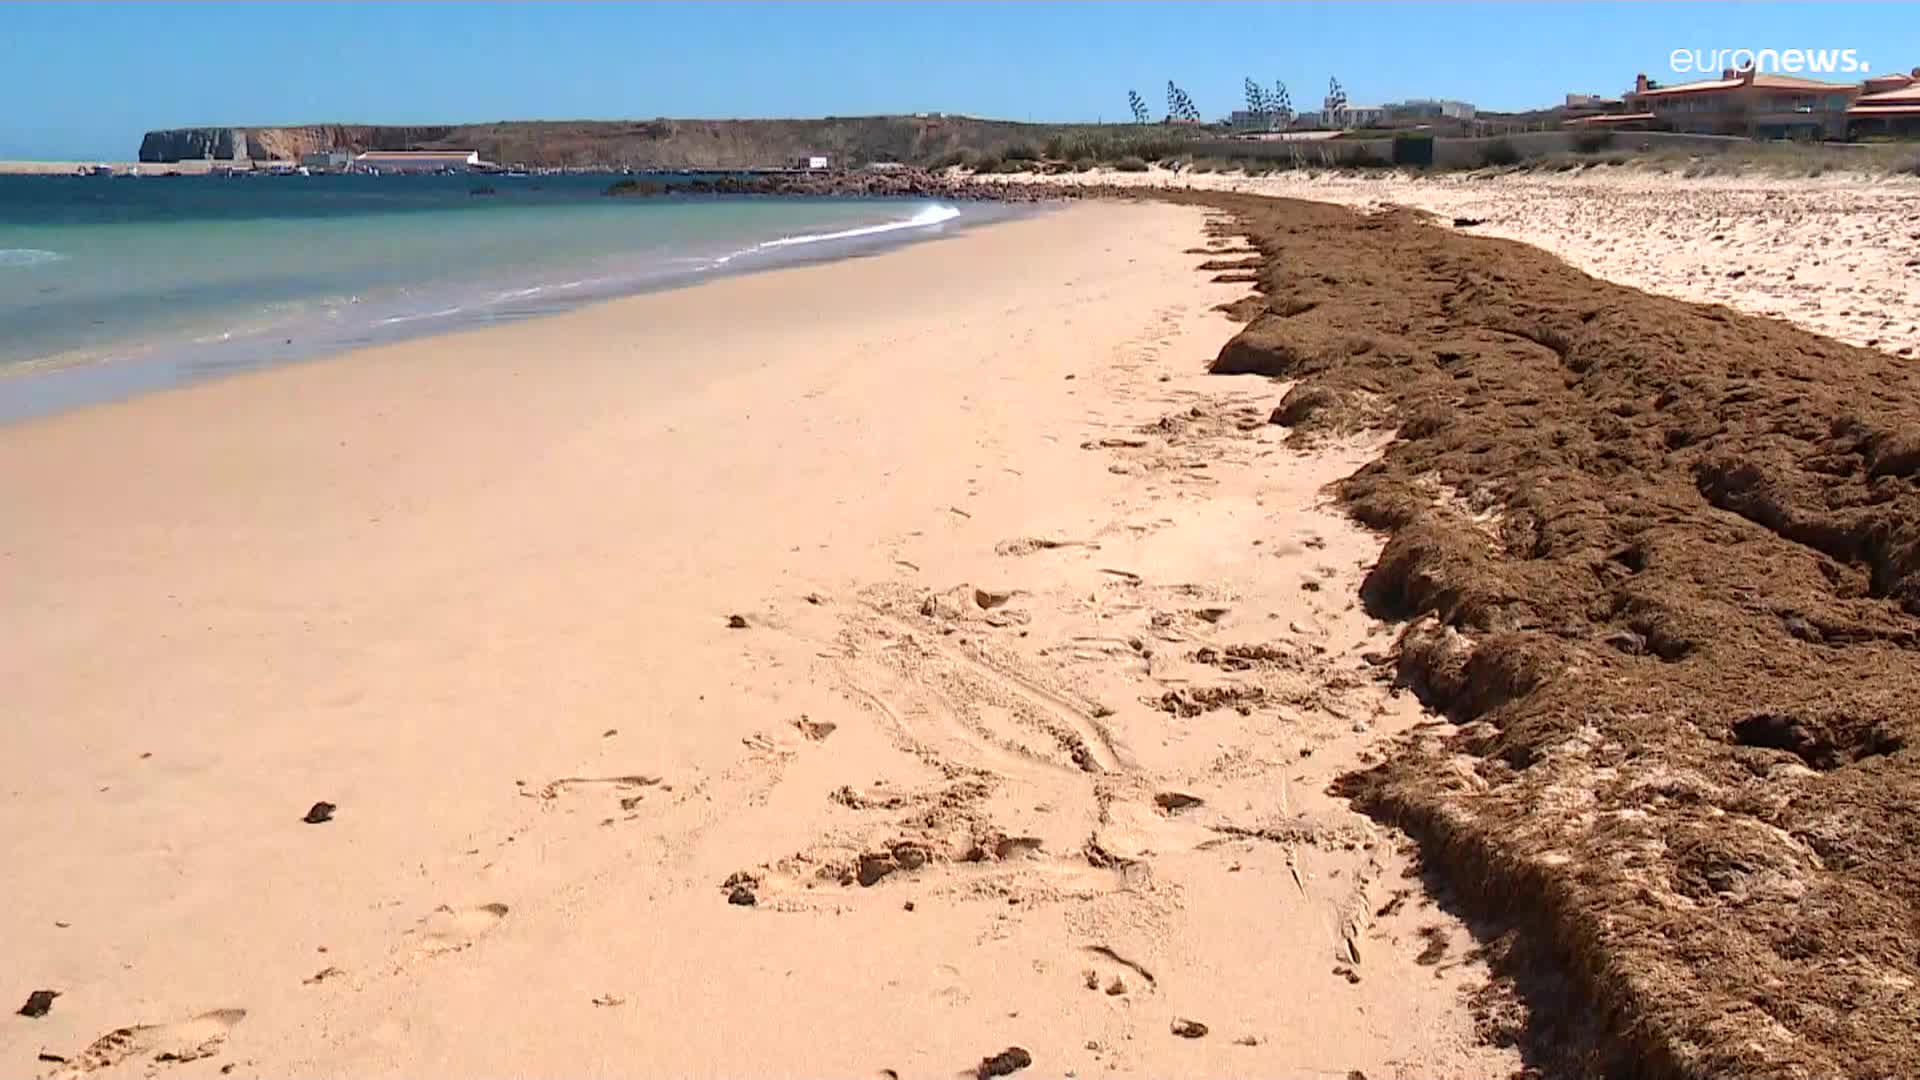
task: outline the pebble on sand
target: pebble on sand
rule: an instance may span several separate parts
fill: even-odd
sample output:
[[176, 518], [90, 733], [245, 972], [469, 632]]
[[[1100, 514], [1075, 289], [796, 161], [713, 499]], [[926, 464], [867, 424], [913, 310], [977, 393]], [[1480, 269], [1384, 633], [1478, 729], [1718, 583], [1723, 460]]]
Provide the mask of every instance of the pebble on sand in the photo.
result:
[[1198, 1021], [1182, 1018], [1175, 1018], [1170, 1025], [1171, 1033], [1182, 1038], [1197, 1039], [1207, 1036], [1209, 1030], [1207, 1025]]
[[989, 1080], [994, 1077], [1005, 1076], [1032, 1065], [1032, 1055], [1022, 1047], [1014, 1046], [983, 1059], [976, 1068], [975, 1074], [978, 1080]]

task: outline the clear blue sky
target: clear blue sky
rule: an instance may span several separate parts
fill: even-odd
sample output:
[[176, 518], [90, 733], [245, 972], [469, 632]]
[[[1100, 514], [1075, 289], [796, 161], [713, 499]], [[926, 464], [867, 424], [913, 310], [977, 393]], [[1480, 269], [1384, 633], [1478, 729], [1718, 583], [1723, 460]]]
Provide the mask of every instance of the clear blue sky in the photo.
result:
[[1288, 82], [1296, 107], [1315, 108], [1334, 74], [1357, 105], [1419, 96], [1464, 98], [1484, 108], [1515, 109], [1556, 104], [1567, 91], [1618, 93], [1639, 70], [1672, 82], [1669, 55], [1679, 48], [1856, 48], [1876, 72], [1920, 66], [1920, 3], [1155, 3], [657, 3], [28, 3], [0, 0], [0, 158], [130, 158], [149, 127], [326, 122], [452, 122], [534, 118], [753, 117], [946, 111], [1019, 120], [1123, 119], [1127, 89], [1137, 88], [1161, 115], [1169, 77], [1179, 82], [1210, 120], [1241, 104], [1243, 76]]

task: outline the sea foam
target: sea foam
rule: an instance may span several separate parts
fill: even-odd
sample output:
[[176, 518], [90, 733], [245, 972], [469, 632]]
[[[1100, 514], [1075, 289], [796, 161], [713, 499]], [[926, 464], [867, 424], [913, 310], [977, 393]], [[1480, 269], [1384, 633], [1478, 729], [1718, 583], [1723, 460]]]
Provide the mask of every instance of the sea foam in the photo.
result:
[[0, 248], [0, 268], [25, 268], [62, 260], [67, 257], [57, 252], [30, 248]]
[[908, 219], [819, 234], [805, 234], [766, 241], [758, 245], [756, 250], [771, 249], [813, 243], [855, 238], [914, 228], [922, 228], [940, 224], [960, 216], [960, 209], [943, 205], [934, 205], [923, 208]]

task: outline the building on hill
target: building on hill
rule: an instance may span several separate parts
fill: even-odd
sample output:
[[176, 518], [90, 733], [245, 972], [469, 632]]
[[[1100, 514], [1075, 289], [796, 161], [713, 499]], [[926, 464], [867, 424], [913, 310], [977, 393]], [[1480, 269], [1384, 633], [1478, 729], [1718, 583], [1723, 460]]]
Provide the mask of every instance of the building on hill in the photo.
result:
[[1847, 135], [1850, 109], [1862, 90], [1859, 86], [1781, 75], [1760, 73], [1750, 68], [1745, 70], [1726, 69], [1720, 79], [1692, 82], [1668, 87], [1655, 84], [1643, 74], [1637, 76], [1634, 90], [1625, 95], [1624, 116], [1649, 119], [1659, 126], [1682, 132], [1770, 138], [1839, 139]]
[[1385, 106], [1348, 104], [1338, 111], [1341, 126], [1349, 129], [1382, 127], [1387, 123], [1388, 111]]
[[1440, 120], [1471, 121], [1476, 118], [1477, 110], [1473, 103], [1444, 99], [1411, 99], [1403, 102], [1391, 103], [1385, 106], [1389, 119], [1395, 121], [1423, 121]]
[[1862, 86], [1863, 93], [1855, 99], [1847, 114], [1849, 137], [1888, 136], [1920, 137], [1920, 68], [1915, 68], [1910, 74], [1882, 76], [1867, 80]]
[[478, 171], [494, 168], [490, 163], [482, 161], [476, 150], [373, 150], [352, 157], [351, 168], [355, 171], [390, 173], [450, 172]]
[[1563, 124], [1574, 127], [1598, 127], [1631, 130], [1647, 130], [1655, 118], [1650, 114], [1629, 114], [1624, 98], [1585, 93], [1567, 93], [1564, 105], [1558, 111]]

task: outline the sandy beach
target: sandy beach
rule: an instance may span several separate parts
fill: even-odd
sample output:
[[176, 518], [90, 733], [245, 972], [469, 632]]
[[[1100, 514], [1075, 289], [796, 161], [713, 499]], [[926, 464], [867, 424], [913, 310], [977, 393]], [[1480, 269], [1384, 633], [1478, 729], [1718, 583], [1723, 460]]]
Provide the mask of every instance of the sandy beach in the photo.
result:
[[[105, 165], [119, 175], [135, 170], [150, 175], [176, 174], [181, 175], [205, 175], [216, 167], [229, 168], [236, 166], [236, 162], [205, 159], [164, 163], [113, 161], [0, 161], [0, 175], [73, 175], [84, 169]], [[247, 167], [249, 163], [241, 161], [240, 166]]]
[[1486, 1042], [1488, 971], [1464, 926], [1426, 891], [1401, 833], [1357, 814], [1328, 787], [1424, 721], [1415, 697], [1385, 685], [1395, 628], [1366, 614], [1356, 594], [1382, 546], [1322, 491], [1378, 455], [1385, 436], [1355, 433], [1300, 455], [1268, 421], [1286, 385], [1204, 372], [1240, 326], [1214, 308], [1248, 294], [1194, 267], [1245, 250], [1192, 206], [1089, 204], [856, 260], [767, 273], [242, 376], [0, 428], [0, 663], [9, 720], [0, 832], [15, 886], [0, 919], [7, 994], [58, 990], [44, 1017], [0, 1017], [0, 1072], [21, 1076], [751, 1075], [948, 1077], [1030, 1061], [1028, 1075], [1506, 1076], [1520, 1058]]
[[1246, 193], [1328, 202], [1369, 211], [1395, 205], [1425, 210], [1446, 222], [1471, 220], [1465, 231], [1531, 243], [1598, 277], [1694, 302], [1723, 304], [1745, 313], [1781, 319], [1838, 340], [1916, 359], [1920, 353], [1920, 179], [1849, 174], [1786, 178], [1756, 173], [1690, 176], [1648, 168], [1589, 167], [1567, 172], [1454, 173], [1423, 177], [1393, 172], [1364, 173], [1294, 170], [1259, 176], [1155, 170], [1143, 173], [1095, 172], [1046, 176], [1010, 174], [1007, 182], [1105, 185]]

